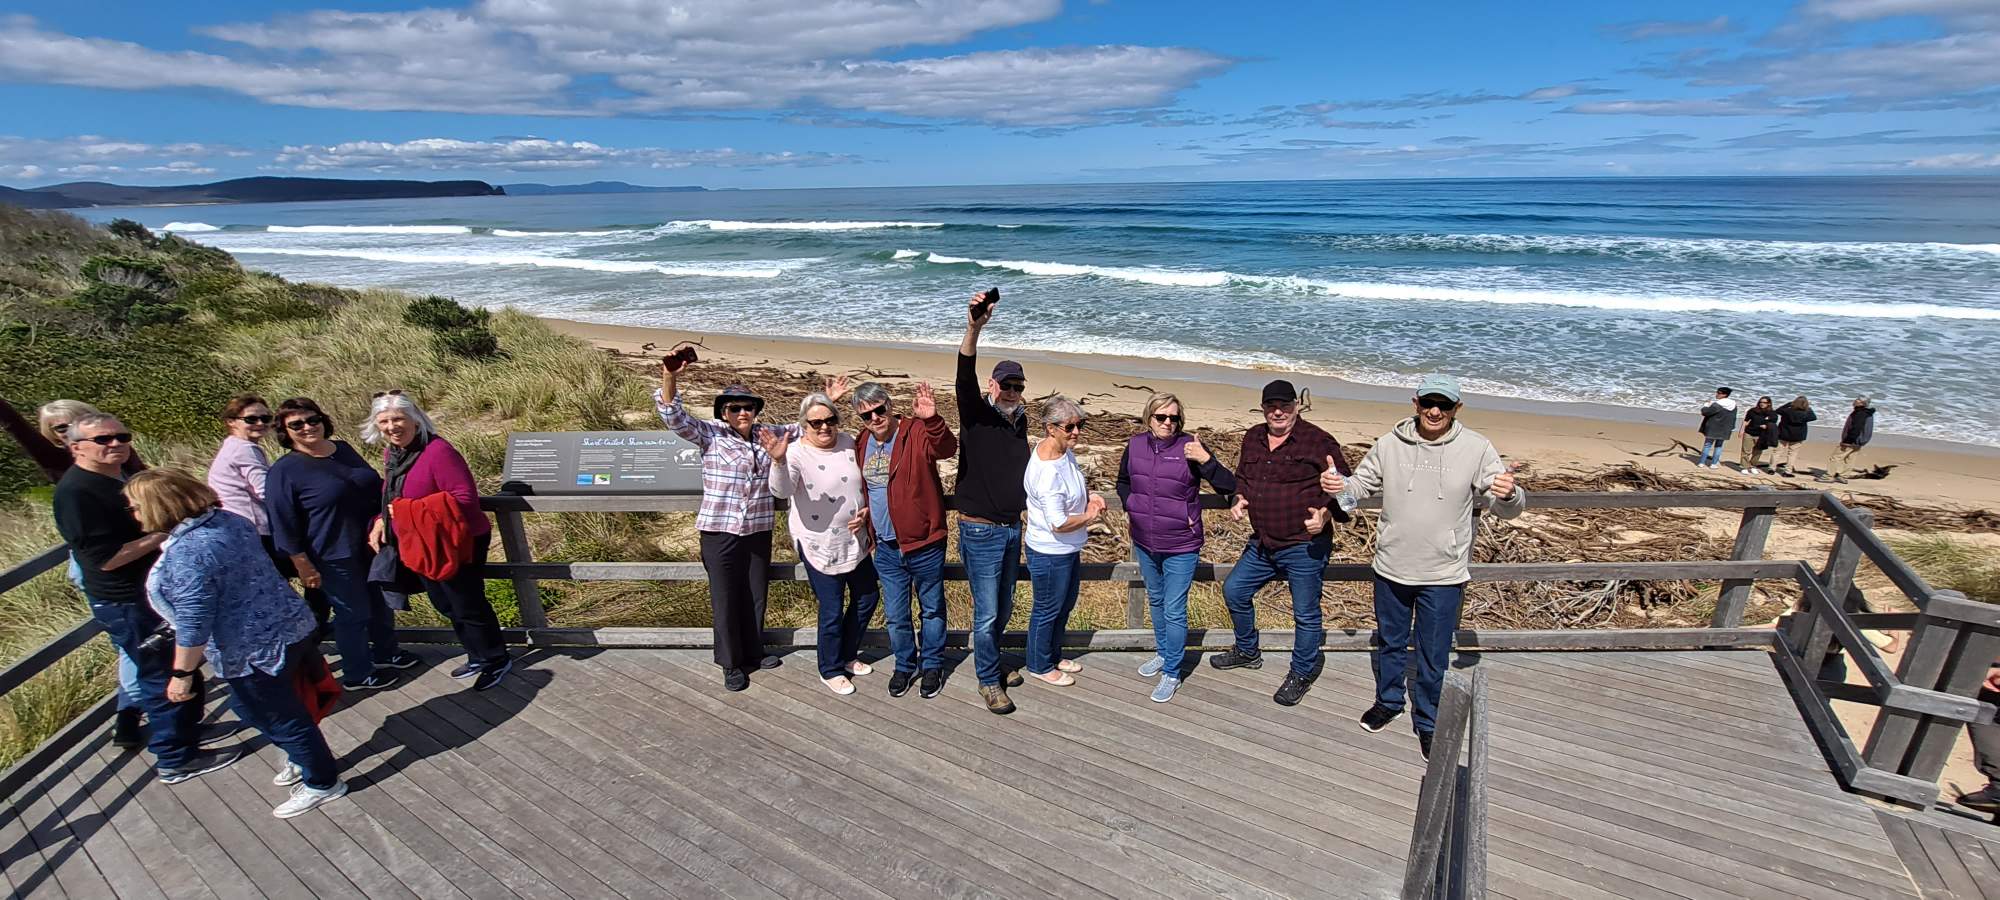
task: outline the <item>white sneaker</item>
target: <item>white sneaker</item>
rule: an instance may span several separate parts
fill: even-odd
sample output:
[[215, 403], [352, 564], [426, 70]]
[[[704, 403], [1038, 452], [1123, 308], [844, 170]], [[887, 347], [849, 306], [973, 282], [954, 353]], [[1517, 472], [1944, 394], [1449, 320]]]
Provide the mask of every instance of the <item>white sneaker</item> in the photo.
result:
[[847, 676], [836, 676], [832, 678], [822, 679], [824, 684], [834, 693], [838, 695], [851, 695], [856, 689]]
[[863, 676], [871, 674], [873, 671], [872, 666], [857, 659], [849, 662], [846, 666], [846, 671], [853, 676]]
[[1151, 695], [1151, 701], [1158, 703], [1164, 703], [1170, 701], [1176, 692], [1181, 679], [1172, 675], [1163, 675]]
[[290, 786], [298, 784], [303, 780], [303, 773], [301, 768], [295, 764], [287, 762], [283, 769], [275, 774], [272, 780], [273, 784], [279, 786]]
[[1151, 677], [1160, 673], [1164, 665], [1163, 657], [1157, 654], [1139, 667], [1138, 674], [1143, 677]]
[[346, 795], [348, 788], [344, 781], [337, 781], [332, 787], [324, 789], [316, 789], [302, 783], [293, 786], [291, 798], [273, 809], [273, 816], [280, 818], [291, 818], [301, 815], [326, 803]]

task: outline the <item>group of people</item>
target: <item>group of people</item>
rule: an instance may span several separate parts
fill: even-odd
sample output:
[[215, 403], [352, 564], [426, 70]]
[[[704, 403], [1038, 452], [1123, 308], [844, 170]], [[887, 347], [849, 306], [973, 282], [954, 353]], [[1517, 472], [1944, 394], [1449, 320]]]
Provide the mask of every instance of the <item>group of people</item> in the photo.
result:
[[[451, 623], [469, 657], [451, 673], [483, 691], [500, 684], [512, 667], [496, 615], [485, 595], [484, 563], [492, 529], [465, 461], [411, 398], [396, 390], [375, 395], [361, 437], [383, 447], [383, 475], [337, 434], [336, 422], [311, 398], [291, 397], [273, 408], [254, 394], [234, 397], [220, 413], [228, 433], [202, 479], [171, 468], [147, 468], [133, 450], [134, 435], [118, 418], [78, 401], [53, 401], [40, 409], [42, 435], [69, 454], [57, 477], [53, 503], [55, 523], [72, 554], [72, 574], [119, 655], [120, 701], [111, 736], [116, 746], [149, 748], [160, 780], [171, 785], [230, 765], [242, 756], [242, 745], [223, 746], [230, 734], [203, 726], [203, 667], [227, 684], [237, 716], [283, 750], [289, 763], [272, 780], [293, 790], [273, 814], [294, 817], [346, 793], [317, 721], [341, 692], [384, 689], [421, 660], [398, 646], [391, 608], [421, 590]], [[322, 629], [330, 626], [341, 663], [338, 688], [319, 650]], [[273, 436], [286, 453], [272, 463], [263, 443]]]
[[[684, 361], [665, 359], [656, 404], [663, 423], [702, 452], [703, 494], [697, 521], [715, 629], [714, 656], [728, 691], [745, 690], [753, 671], [780, 664], [762, 643], [776, 498], [789, 499], [788, 528], [818, 604], [817, 672], [831, 692], [847, 696], [874, 667], [858, 658], [861, 635], [879, 604], [894, 656], [888, 694], [935, 697], [944, 683], [946, 515], [938, 463], [957, 454], [958, 551], [972, 595], [972, 663], [985, 708], [1000, 715], [1016, 709], [1007, 691], [1032, 677], [1054, 687], [1074, 684], [1082, 665], [1061, 653], [1079, 591], [1081, 551], [1108, 503], [1090, 489], [1075, 454], [1087, 418], [1079, 404], [1057, 395], [1043, 403], [1038, 432], [1031, 427], [1023, 366], [1003, 359], [981, 381], [976, 351], [997, 299], [977, 294], [970, 300], [956, 368], [957, 435], [939, 414], [932, 386], [920, 383], [907, 416], [878, 382], [848, 388], [840, 378], [802, 400], [795, 424], [759, 423], [765, 400], [740, 383], [721, 389], [706, 420], [690, 412], [678, 384]], [[1248, 431], [1234, 472], [1187, 430], [1185, 405], [1171, 394], [1154, 394], [1145, 404], [1141, 431], [1125, 440], [1116, 482], [1144, 579], [1157, 651], [1138, 671], [1157, 682], [1150, 699], [1168, 703], [1186, 676], [1187, 598], [1202, 546], [1201, 484], [1236, 497], [1230, 513], [1253, 531], [1222, 589], [1234, 630], [1233, 646], [1209, 660], [1218, 669], [1262, 667], [1254, 596], [1281, 578], [1290, 591], [1295, 633], [1289, 668], [1273, 697], [1278, 704], [1297, 705], [1321, 673], [1321, 594], [1334, 531], [1363, 499], [1383, 498], [1375, 568], [1375, 702], [1359, 717], [1362, 728], [1378, 732], [1410, 707], [1422, 750], [1427, 754], [1468, 573], [1477, 510], [1512, 518], [1527, 499], [1491, 442], [1456, 421], [1463, 402], [1456, 379], [1430, 375], [1415, 390], [1412, 415], [1380, 438], [1352, 471], [1333, 436], [1300, 417], [1299, 393], [1287, 380], [1268, 383], [1259, 398], [1264, 421]], [[999, 652], [1024, 558], [1033, 598], [1022, 665], [1016, 668]], [[1413, 680], [1405, 677], [1412, 640], [1419, 657]], [[842, 429], [848, 411], [860, 427]]]
[[[1751, 408], [1741, 410], [1731, 387], [1717, 387], [1713, 398], [1699, 408], [1703, 446], [1697, 458], [1697, 466], [1712, 469], [1720, 468], [1725, 448], [1741, 420], [1739, 466], [1742, 473], [1772, 475], [1785, 478], [1798, 477], [1792, 466], [1799, 457], [1799, 449], [1809, 436], [1810, 424], [1819, 418], [1803, 394], [1782, 406], [1774, 406], [1772, 396], [1761, 396]], [[1816, 481], [1847, 484], [1846, 475], [1854, 469], [1857, 455], [1872, 440], [1875, 409], [1869, 396], [1858, 396], [1852, 402], [1852, 408], [1844, 422], [1837, 446]], [[1775, 450], [1767, 466], [1763, 454]]]

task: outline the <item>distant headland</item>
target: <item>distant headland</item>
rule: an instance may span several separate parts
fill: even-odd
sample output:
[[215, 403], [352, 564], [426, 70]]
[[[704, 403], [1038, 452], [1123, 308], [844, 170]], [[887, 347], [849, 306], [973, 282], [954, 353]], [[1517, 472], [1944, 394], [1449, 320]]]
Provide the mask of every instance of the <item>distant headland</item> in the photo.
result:
[[176, 204], [285, 202], [481, 196], [496, 196], [508, 193], [500, 187], [481, 181], [356, 180], [290, 177], [251, 177], [204, 184], [164, 186], [131, 186], [97, 182], [73, 182], [22, 190], [0, 186], [0, 202], [31, 208], [49, 209]]

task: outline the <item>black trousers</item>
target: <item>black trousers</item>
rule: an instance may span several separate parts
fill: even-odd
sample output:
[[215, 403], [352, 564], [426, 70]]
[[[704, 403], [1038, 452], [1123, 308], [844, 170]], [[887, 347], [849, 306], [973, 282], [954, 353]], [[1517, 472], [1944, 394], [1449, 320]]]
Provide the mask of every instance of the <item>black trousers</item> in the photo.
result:
[[767, 604], [769, 567], [772, 554], [772, 532], [768, 530], [746, 535], [707, 531], [700, 532], [701, 557], [708, 576], [714, 635], [714, 660], [723, 669], [756, 669], [764, 656], [762, 634]]
[[[1993, 784], [2000, 784], [2000, 724], [1990, 725], [1969, 725], [1968, 729], [1974, 752], [1975, 768]], [[1982, 690], [1978, 699], [1990, 703], [2000, 703], [2000, 693]]]
[[473, 557], [450, 580], [442, 582], [421, 578], [426, 593], [439, 612], [450, 621], [456, 635], [466, 650], [469, 660], [479, 662], [496, 662], [508, 655], [497, 616], [486, 596], [484, 570], [491, 537], [490, 533], [475, 539]]
[[[303, 598], [313, 613], [318, 624], [323, 627], [328, 623], [330, 616], [330, 602], [324, 591], [318, 588], [305, 588], [303, 592]], [[287, 579], [293, 579], [298, 577], [296, 566], [289, 556], [278, 551], [271, 535], [262, 535], [263, 545], [280, 574]]]

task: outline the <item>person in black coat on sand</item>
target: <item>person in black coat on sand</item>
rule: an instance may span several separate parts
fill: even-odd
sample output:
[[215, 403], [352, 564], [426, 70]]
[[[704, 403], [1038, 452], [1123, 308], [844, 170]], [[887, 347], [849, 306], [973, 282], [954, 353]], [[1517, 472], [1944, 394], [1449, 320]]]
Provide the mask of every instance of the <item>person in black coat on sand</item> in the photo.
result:
[[1817, 419], [1817, 415], [1811, 408], [1807, 398], [1801, 395], [1778, 410], [1779, 418], [1777, 425], [1778, 448], [1774, 458], [1775, 473], [1786, 478], [1797, 477], [1790, 467], [1800, 445], [1807, 440], [1809, 433], [1809, 423]]
[[1778, 413], [1774, 407], [1772, 398], [1768, 395], [1760, 397], [1754, 406], [1745, 412], [1739, 460], [1742, 471], [1746, 474], [1758, 474], [1763, 454], [1777, 445], [1777, 427]]

